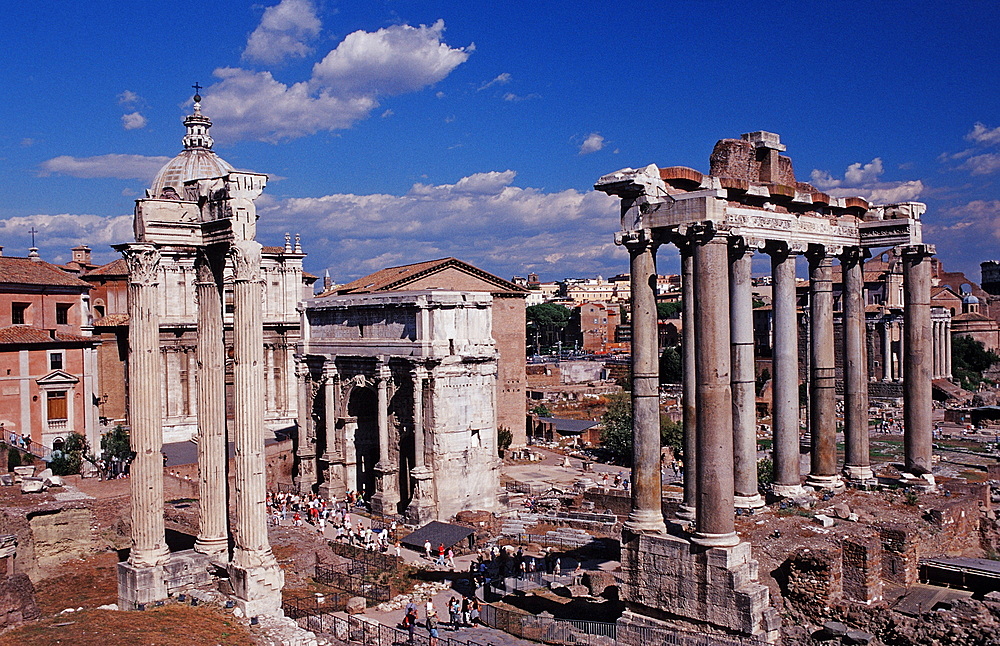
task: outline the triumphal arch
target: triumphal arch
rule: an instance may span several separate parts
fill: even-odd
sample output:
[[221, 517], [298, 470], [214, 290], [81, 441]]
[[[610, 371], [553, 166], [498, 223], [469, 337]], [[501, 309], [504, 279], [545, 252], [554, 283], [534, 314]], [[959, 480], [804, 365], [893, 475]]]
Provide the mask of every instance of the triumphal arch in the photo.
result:
[[[213, 564], [227, 569], [239, 607], [248, 615], [280, 613], [283, 574], [270, 549], [267, 536], [264, 437], [264, 370], [262, 314], [261, 245], [255, 240], [257, 215], [253, 201], [262, 194], [267, 175], [235, 170], [212, 151], [211, 120], [201, 113], [201, 97], [195, 94], [193, 113], [185, 119], [184, 150], [162, 168], [145, 198], [136, 201], [134, 224], [135, 243], [116, 246], [128, 263], [129, 352], [128, 357], [129, 418], [134, 459], [131, 470], [132, 545], [129, 560], [119, 564], [119, 607], [130, 610], [165, 598], [172, 588], [198, 581]], [[197, 397], [200, 529], [194, 550], [170, 554], [165, 540], [163, 482], [160, 343], [160, 252], [179, 251], [196, 254], [198, 326], [197, 362], [199, 369]], [[227, 358], [224, 342], [224, 284], [231, 283], [233, 296], [233, 420], [230, 437], [234, 445], [235, 486], [231, 492], [236, 517], [232, 532], [235, 546], [230, 560], [229, 545], [225, 370]]]
[[[877, 206], [857, 197], [836, 198], [798, 180], [777, 134], [756, 132], [716, 143], [709, 175], [684, 167], [626, 169], [600, 177], [594, 188], [621, 198], [621, 229], [615, 242], [628, 250], [631, 265], [633, 434], [635, 447], [632, 508], [623, 533], [621, 592], [628, 608], [620, 621], [619, 640], [640, 642], [642, 626], [674, 621], [775, 641], [780, 623], [764, 586], [758, 583], [750, 546], [735, 533], [735, 508], [762, 506], [757, 487], [751, 263], [753, 254], [769, 255], [773, 290], [773, 434], [774, 494], [795, 497], [806, 488], [838, 490], [846, 479], [862, 483], [872, 478], [868, 447], [868, 387], [863, 290], [863, 263], [872, 248], [894, 247], [903, 260], [905, 466], [910, 484], [932, 488], [930, 260], [935, 248], [922, 242], [920, 218], [926, 207], [918, 202]], [[682, 260], [685, 469], [683, 518], [689, 520], [688, 531], [668, 531], [661, 509], [655, 259], [659, 246], [676, 244]], [[808, 260], [809, 284], [808, 322], [810, 470], [803, 483], [799, 467], [799, 354], [795, 264], [800, 254]], [[837, 465], [833, 261], [839, 260], [843, 284], [843, 319], [845, 465]]]

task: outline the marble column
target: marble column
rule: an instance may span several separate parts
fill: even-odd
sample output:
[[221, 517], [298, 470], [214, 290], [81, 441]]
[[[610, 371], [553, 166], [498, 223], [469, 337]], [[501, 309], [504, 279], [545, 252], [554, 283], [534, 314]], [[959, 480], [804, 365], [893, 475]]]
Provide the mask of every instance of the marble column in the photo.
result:
[[891, 381], [893, 377], [892, 372], [892, 324], [890, 320], [886, 319], [883, 323], [883, 381]]
[[386, 515], [398, 513], [398, 505], [400, 501], [398, 484], [396, 477], [398, 466], [392, 458], [390, 451], [390, 431], [388, 418], [389, 396], [389, 388], [392, 378], [392, 374], [387, 362], [384, 358], [380, 358], [376, 376], [377, 388], [377, 418], [379, 449], [379, 460], [376, 466], [378, 481], [378, 489], [372, 500], [372, 508], [375, 513]]
[[805, 484], [818, 489], [838, 488], [843, 486], [837, 474], [836, 431], [835, 349], [834, 344], [832, 274], [832, 258], [823, 245], [812, 246], [808, 254], [810, 273], [810, 396], [811, 468]]
[[[322, 482], [317, 488], [317, 492], [327, 499], [342, 495], [346, 492], [343, 482], [343, 443], [338, 434], [337, 424], [338, 418], [338, 398], [339, 374], [334, 358], [329, 358], [324, 366], [323, 372], [322, 393], [324, 405], [323, 426], [323, 439], [324, 453], [313, 458], [316, 465], [316, 479], [318, 483], [322, 474]], [[313, 449], [318, 453], [319, 442], [316, 442]]]
[[951, 322], [950, 320], [945, 323], [945, 378], [952, 379], [952, 345]]
[[772, 402], [774, 493], [779, 496], [792, 497], [803, 493], [800, 477], [799, 450], [798, 330], [797, 321], [795, 253], [783, 244], [778, 244], [770, 250], [772, 270], [773, 346]]
[[428, 374], [427, 369], [420, 365], [416, 365], [413, 369], [412, 379], [413, 399], [414, 467], [411, 471], [411, 475], [414, 481], [414, 490], [413, 497], [406, 511], [406, 515], [409, 522], [420, 525], [434, 519], [436, 515], [436, 506], [434, 501], [433, 480], [433, 472], [425, 463], [426, 442], [424, 424], [424, 384]]
[[866, 252], [863, 248], [854, 247], [845, 250], [841, 258], [843, 294], [843, 329], [844, 351], [843, 358], [844, 396], [845, 458], [844, 474], [848, 479], [860, 482], [874, 477], [870, 466], [868, 410], [869, 406], [868, 389], [866, 334], [863, 265]]
[[696, 397], [695, 358], [696, 337], [694, 280], [692, 250], [690, 244], [681, 244], [680, 248], [682, 275], [682, 416], [683, 440], [683, 501], [677, 514], [682, 520], [694, 521], [696, 517], [697, 483], [697, 420]]
[[197, 328], [198, 340], [196, 355], [198, 366], [198, 412], [199, 531], [194, 549], [198, 552], [226, 558], [228, 549], [228, 451], [226, 433], [225, 354], [222, 293], [222, 271], [225, 258], [217, 251], [199, 247], [196, 262], [197, 279], [196, 290], [198, 313]]
[[263, 346], [262, 309], [261, 244], [251, 240], [235, 242], [230, 251], [234, 268], [234, 353], [234, 404], [233, 437], [235, 448], [235, 551], [230, 567], [230, 578], [239, 605], [247, 616], [280, 612], [284, 576], [270, 549], [267, 532], [265, 457], [264, 449]]
[[932, 399], [930, 343], [930, 296], [931, 276], [930, 259], [934, 252], [933, 246], [920, 244], [902, 247], [904, 294], [904, 327], [905, 343], [904, 362], [904, 467], [907, 472], [920, 476], [930, 473], [932, 465]]
[[161, 387], [162, 379], [159, 337], [159, 316], [158, 279], [160, 255], [156, 246], [144, 244], [129, 244], [116, 247], [123, 254], [129, 270], [128, 284], [129, 336], [128, 365], [128, 412], [131, 429], [130, 444], [135, 455], [130, 468], [130, 488], [132, 515], [130, 555], [128, 561], [118, 564], [118, 605], [121, 610], [137, 609], [167, 597], [164, 567], [170, 556], [165, 538], [163, 481]]
[[691, 540], [701, 546], [733, 546], [740, 542], [735, 530], [734, 510], [733, 429], [733, 404], [730, 377], [731, 347], [729, 310], [728, 266], [728, 245], [726, 239], [711, 230], [696, 233], [700, 239], [693, 240], [695, 299], [696, 305], [695, 316], [698, 335], [696, 354], [698, 453], [697, 475], [698, 482], [696, 530]]
[[656, 280], [655, 257], [656, 244], [652, 240], [647, 230], [640, 230], [624, 241], [630, 255], [631, 282], [632, 376], [633, 440], [632, 493], [632, 507], [624, 528], [634, 533], [662, 533], [666, 531], [662, 511], [661, 492], [658, 369], [658, 342], [655, 291]]
[[297, 387], [296, 467], [297, 471], [294, 481], [296, 489], [299, 493], [310, 493], [317, 481], [315, 433], [311, 416], [312, 405], [311, 394], [312, 390], [309, 367], [304, 357], [297, 357], [295, 359], [295, 371]]
[[136, 453], [130, 468], [130, 486], [132, 513], [130, 564], [138, 568], [162, 566], [169, 559], [169, 552], [165, 539], [164, 516], [161, 398], [161, 375], [159, 324], [159, 270], [160, 252], [151, 244], [129, 244], [123, 251], [129, 270], [128, 286], [129, 330], [129, 413], [131, 449]]
[[735, 244], [730, 245], [729, 282], [729, 302], [731, 345], [734, 461], [734, 505], [740, 508], [762, 508], [765, 503], [758, 491], [757, 469], [756, 414], [755, 406], [756, 390], [754, 356], [752, 283], [752, 252], [742, 239], [734, 238]]

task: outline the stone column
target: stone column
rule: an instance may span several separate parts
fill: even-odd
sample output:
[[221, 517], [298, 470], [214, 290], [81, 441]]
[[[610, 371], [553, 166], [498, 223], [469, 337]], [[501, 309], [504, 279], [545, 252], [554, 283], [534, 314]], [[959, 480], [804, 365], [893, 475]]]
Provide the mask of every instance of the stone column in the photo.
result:
[[798, 331], [797, 326], [795, 255], [785, 244], [778, 244], [770, 250], [772, 269], [773, 347], [772, 401], [774, 493], [780, 496], [792, 497], [803, 493], [800, 478], [799, 451]]
[[930, 258], [934, 252], [933, 246], [921, 244], [902, 247], [904, 291], [904, 332], [905, 336], [904, 369], [904, 464], [906, 471], [921, 476], [930, 473], [932, 450], [932, 390], [930, 370]]
[[832, 258], [823, 246], [812, 246], [808, 255], [810, 271], [810, 394], [811, 468], [806, 483], [817, 489], [840, 488], [842, 484], [837, 474], [836, 431], [835, 351], [834, 346], [832, 276]]
[[377, 387], [377, 418], [379, 449], [379, 460], [376, 466], [378, 477], [378, 490], [372, 500], [372, 508], [375, 513], [386, 515], [398, 513], [399, 496], [398, 483], [395, 478], [398, 471], [398, 465], [392, 460], [390, 452], [390, 432], [388, 418], [389, 394], [389, 386], [392, 378], [392, 374], [387, 362], [384, 358], [380, 358], [376, 377]]
[[864, 481], [874, 477], [870, 464], [868, 410], [869, 406], [868, 391], [867, 356], [863, 264], [866, 252], [862, 247], [847, 248], [841, 257], [843, 294], [843, 328], [844, 350], [843, 359], [844, 393], [845, 460], [844, 475], [852, 481]]
[[886, 318], [883, 322], [883, 381], [892, 381], [892, 354], [891, 350], [892, 340], [892, 335], [891, 322], [885, 314]]
[[682, 276], [682, 393], [683, 463], [683, 501], [677, 514], [683, 520], [694, 521], [696, 517], [697, 483], [697, 420], [696, 397], [695, 357], [696, 335], [694, 309], [695, 302], [693, 260], [691, 245], [685, 243], [680, 245]]
[[632, 376], [633, 441], [632, 494], [632, 508], [624, 527], [636, 534], [665, 532], [661, 498], [658, 369], [658, 342], [655, 291], [656, 278], [655, 261], [655, 246], [647, 229], [634, 232], [623, 241], [630, 254], [631, 281]]
[[225, 354], [222, 295], [222, 273], [224, 259], [219, 252], [199, 247], [196, 262], [197, 279], [196, 290], [198, 310], [196, 355], [198, 366], [198, 448], [199, 484], [199, 532], [194, 549], [201, 553], [227, 558], [228, 548], [228, 451], [226, 433]]
[[311, 394], [312, 390], [309, 367], [304, 357], [296, 356], [295, 371], [297, 386], [297, 399], [296, 462], [297, 473], [294, 479], [296, 490], [301, 493], [310, 493], [317, 482], [315, 432], [312, 426], [312, 401]]
[[[323, 421], [323, 437], [324, 453], [314, 458], [316, 479], [319, 483], [319, 474], [323, 475], [323, 482], [317, 488], [317, 492], [327, 499], [343, 494], [346, 490], [343, 486], [343, 454], [342, 450], [343, 444], [337, 430], [338, 410], [338, 392], [339, 376], [335, 360], [331, 356], [324, 366], [323, 389], [324, 412]], [[320, 443], [317, 442], [312, 445], [317, 448]], [[325, 470], [319, 466], [325, 464]]]
[[695, 316], [698, 335], [696, 354], [698, 453], [697, 475], [698, 482], [696, 531], [691, 541], [703, 546], [733, 546], [740, 542], [735, 530], [734, 511], [733, 430], [733, 404], [730, 380], [731, 343], [728, 311], [729, 303], [728, 272], [728, 247], [726, 238], [709, 229], [698, 233], [701, 239], [693, 240], [695, 299], [696, 305]]
[[233, 436], [235, 448], [235, 550], [230, 569], [230, 577], [238, 603], [247, 616], [280, 612], [284, 576], [270, 549], [267, 533], [264, 434], [262, 292], [261, 269], [261, 244], [250, 240], [233, 243], [231, 250], [234, 268], [234, 407]]
[[946, 378], [951, 379], [952, 377], [952, 345], [951, 322], [950, 320], [945, 323], [945, 362], [944, 366]]
[[411, 523], [421, 525], [435, 518], [436, 514], [432, 478], [434, 473], [425, 465], [425, 453], [426, 449], [424, 423], [424, 383], [428, 374], [426, 368], [417, 364], [413, 369], [412, 381], [413, 399], [414, 467], [411, 472], [414, 482], [414, 490], [413, 497], [406, 511], [407, 520]]
[[731, 381], [733, 408], [734, 480], [735, 506], [741, 508], [762, 508], [765, 503], [758, 491], [757, 470], [756, 415], [755, 407], [756, 391], [753, 334], [752, 271], [752, 252], [742, 239], [734, 238], [735, 244], [730, 245], [729, 286], [729, 298], [732, 372]]
[[121, 609], [135, 609], [140, 605], [167, 598], [167, 593], [162, 566], [170, 559], [165, 539], [164, 517], [161, 398], [161, 365], [160, 361], [158, 277], [160, 255], [156, 246], [144, 244], [130, 244], [119, 247], [128, 265], [129, 350], [128, 356], [130, 444], [135, 456], [130, 468], [130, 487], [132, 516], [130, 557], [126, 563], [119, 563], [118, 597]]

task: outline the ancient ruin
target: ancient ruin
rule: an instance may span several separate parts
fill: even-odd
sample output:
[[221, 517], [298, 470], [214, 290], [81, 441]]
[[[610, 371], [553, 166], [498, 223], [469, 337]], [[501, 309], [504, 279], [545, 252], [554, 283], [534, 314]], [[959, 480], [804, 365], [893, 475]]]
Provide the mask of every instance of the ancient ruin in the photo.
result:
[[[132, 609], [164, 599], [172, 588], [205, 576], [210, 562], [227, 568], [239, 607], [248, 616], [280, 612], [283, 574], [269, 548], [266, 526], [264, 448], [264, 392], [262, 320], [261, 245], [255, 239], [257, 217], [254, 202], [266, 185], [267, 175], [235, 170], [212, 151], [211, 120], [200, 112], [200, 96], [195, 95], [193, 113], [185, 119], [184, 150], [161, 170], [147, 196], [136, 201], [134, 225], [136, 242], [118, 246], [129, 267], [129, 413], [132, 448], [136, 455], [131, 468], [132, 546], [128, 561], [119, 564], [119, 608]], [[170, 553], [165, 541], [164, 516], [161, 397], [159, 265], [162, 254], [177, 249], [196, 254], [198, 321], [198, 443], [200, 498], [200, 527], [193, 551]], [[233, 281], [233, 310], [234, 416], [230, 434], [235, 446], [234, 553], [229, 561], [225, 369], [226, 355], [223, 339], [224, 281]], [[232, 261], [233, 275], [224, 276], [227, 255]]]
[[[930, 261], [935, 249], [921, 238], [922, 203], [872, 205], [860, 198], [834, 198], [797, 179], [778, 134], [758, 131], [716, 143], [708, 176], [686, 167], [626, 169], [603, 176], [594, 188], [621, 197], [621, 230], [615, 240], [630, 253], [632, 324], [633, 483], [632, 508], [623, 531], [621, 587], [627, 610], [619, 621], [619, 638], [631, 631], [639, 643], [643, 626], [681, 621], [724, 632], [776, 641], [781, 620], [769, 604], [769, 591], [759, 584], [750, 546], [735, 533], [734, 509], [758, 505], [755, 420], [751, 387], [754, 379], [750, 312], [750, 261], [754, 252], [771, 256], [774, 317], [774, 389], [773, 420], [774, 494], [797, 497], [807, 488], [836, 491], [845, 487], [841, 476], [861, 485], [872, 479], [868, 447], [868, 402], [862, 262], [872, 248], [895, 247], [903, 260], [905, 465], [908, 482], [926, 490], [935, 487], [932, 475]], [[671, 242], [681, 250], [684, 296], [684, 346], [685, 514], [691, 524], [667, 526], [661, 509], [655, 282], [657, 248]], [[803, 484], [799, 466], [799, 370], [795, 262], [803, 254], [809, 263], [809, 396], [810, 470]], [[844, 276], [843, 318], [846, 463], [838, 470], [835, 441], [836, 434], [832, 262], [839, 258]]]

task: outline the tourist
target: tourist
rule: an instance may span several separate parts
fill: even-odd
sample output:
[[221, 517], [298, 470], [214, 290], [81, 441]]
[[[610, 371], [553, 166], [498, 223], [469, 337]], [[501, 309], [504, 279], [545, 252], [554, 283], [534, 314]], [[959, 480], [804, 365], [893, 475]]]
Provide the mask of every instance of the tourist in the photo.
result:
[[453, 570], [455, 569], [454, 552], [450, 547], [447, 551], [447, 559], [448, 567]]
[[417, 622], [417, 615], [416, 606], [411, 602], [407, 607], [403, 622], [403, 626], [407, 631], [409, 636], [408, 641], [410, 644], [414, 643], [415, 630]]
[[463, 597], [461, 605], [461, 617], [463, 626], [471, 627], [471, 606], [470, 601], [468, 597]]
[[477, 597], [474, 596], [471, 603], [470, 611], [471, 623], [476, 624], [480, 624], [480, 617], [481, 605]]
[[554, 564], [554, 566], [553, 573], [558, 576], [561, 574], [561, 560], [560, 558], [556, 558]]
[[435, 612], [431, 611], [426, 620], [426, 625], [429, 635], [429, 646], [437, 646], [438, 642], [438, 620]]
[[443, 543], [440, 543], [438, 549], [438, 558], [435, 564], [442, 566], [442, 567], [446, 566], [445, 559], [445, 547]]
[[425, 540], [424, 546], [425, 554], [425, 558], [429, 560], [432, 558], [431, 551], [432, 547], [431, 542], [429, 540]]
[[448, 603], [449, 618], [453, 631], [457, 631], [460, 627], [460, 605], [456, 597], [453, 596]]
[[398, 558], [402, 557], [401, 556], [401, 544], [399, 540], [397, 540], [396, 539], [394, 549], [395, 547], [395, 556]]

